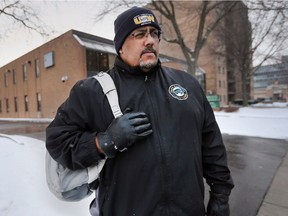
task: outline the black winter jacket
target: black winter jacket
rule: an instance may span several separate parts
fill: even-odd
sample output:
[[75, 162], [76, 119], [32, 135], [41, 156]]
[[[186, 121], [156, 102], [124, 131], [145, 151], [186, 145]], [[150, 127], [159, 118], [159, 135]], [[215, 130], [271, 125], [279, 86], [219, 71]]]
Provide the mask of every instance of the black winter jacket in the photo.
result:
[[[134, 111], [144, 111], [148, 116], [152, 125], [153, 133], [145, 139], [136, 143], [126, 151], [117, 153], [115, 158], [107, 160], [101, 174], [99, 189], [99, 203], [101, 216], [167, 216], [201, 216], [205, 214], [203, 176], [213, 191], [219, 193], [229, 194], [234, 185], [227, 164], [227, 159], [224, 144], [212, 110], [197, 80], [187, 73], [159, 66], [149, 73], [143, 73], [137, 68], [130, 68], [117, 58], [113, 69], [109, 71], [115, 83], [119, 97], [121, 110], [130, 108]], [[93, 78], [87, 78], [76, 83], [67, 99], [59, 108], [54, 120], [48, 127], [46, 131], [47, 136], [46, 145], [49, 152], [56, 160], [71, 169], [80, 169], [94, 164], [103, 157], [96, 151], [95, 140], [97, 132], [105, 130], [113, 120], [113, 116], [107, 100], [98, 82]]]

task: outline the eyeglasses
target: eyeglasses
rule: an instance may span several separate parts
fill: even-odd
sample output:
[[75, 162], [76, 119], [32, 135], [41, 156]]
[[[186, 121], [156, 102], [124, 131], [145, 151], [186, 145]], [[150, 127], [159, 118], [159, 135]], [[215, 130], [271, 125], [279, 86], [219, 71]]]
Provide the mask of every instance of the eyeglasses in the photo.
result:
[[149, 32], [145, 30], [140, 30], [135, 32], [129, 35], [135, 39], [143, 39], [144, 37], [148, 37], [149, 33], [150, 35], [153, 39], [158, 39], [160, 40], [162, 32], [156, 29], [151, 29], [150, 32]]

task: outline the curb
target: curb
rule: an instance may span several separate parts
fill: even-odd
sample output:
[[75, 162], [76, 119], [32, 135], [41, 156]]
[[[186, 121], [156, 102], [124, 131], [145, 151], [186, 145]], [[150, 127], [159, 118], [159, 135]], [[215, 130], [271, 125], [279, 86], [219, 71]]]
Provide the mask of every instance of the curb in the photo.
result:
[[287, 200], [288, 194], [288, 152], [285, 157], [283, 159], [276, 173], [272, 182], [258, 211], [258, 212], [257, 216], [281, 216], [288, 215], [288, 198]]

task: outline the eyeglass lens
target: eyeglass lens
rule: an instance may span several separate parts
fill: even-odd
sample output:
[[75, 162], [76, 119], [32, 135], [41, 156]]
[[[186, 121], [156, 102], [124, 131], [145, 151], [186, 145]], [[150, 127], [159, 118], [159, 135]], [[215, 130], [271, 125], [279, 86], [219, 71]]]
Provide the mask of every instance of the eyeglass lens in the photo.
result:
[[149, 33], [150, 35], [153, 39], [159, 39], [161, 34], [161, 32], [156, 29], [151, 29], [150, 32], [146, 31], [147, 30], [137, 31], [135, 32], [130, 35], [136, 39], [141, 39], [145, 37], [148, 37]]

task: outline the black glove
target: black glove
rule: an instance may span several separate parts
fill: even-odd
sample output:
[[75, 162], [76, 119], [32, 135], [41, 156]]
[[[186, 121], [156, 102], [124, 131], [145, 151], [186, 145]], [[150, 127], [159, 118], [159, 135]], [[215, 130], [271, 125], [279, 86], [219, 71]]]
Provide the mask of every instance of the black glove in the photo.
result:
[[210, 191], [210, 199], [208, 203], [207, 210], [207, 216], [228, 216], [230, 215], [229, 204], [228, 205], [229, 196], [227, 195], [214, 193]]
[[130, 112], [132, 113], [127, 113], [120, 117], [114, 119], [106, 131], [107, 132], [101, 132], [97, 134], [98, 142], [100, 147], [104, 153], [108, 158], [113, 158], [117, 151], [123, 151], [133, 144], [137, 141], [151, 134], [152, 132], [151, 124], [147, 116], [144, 112]]

